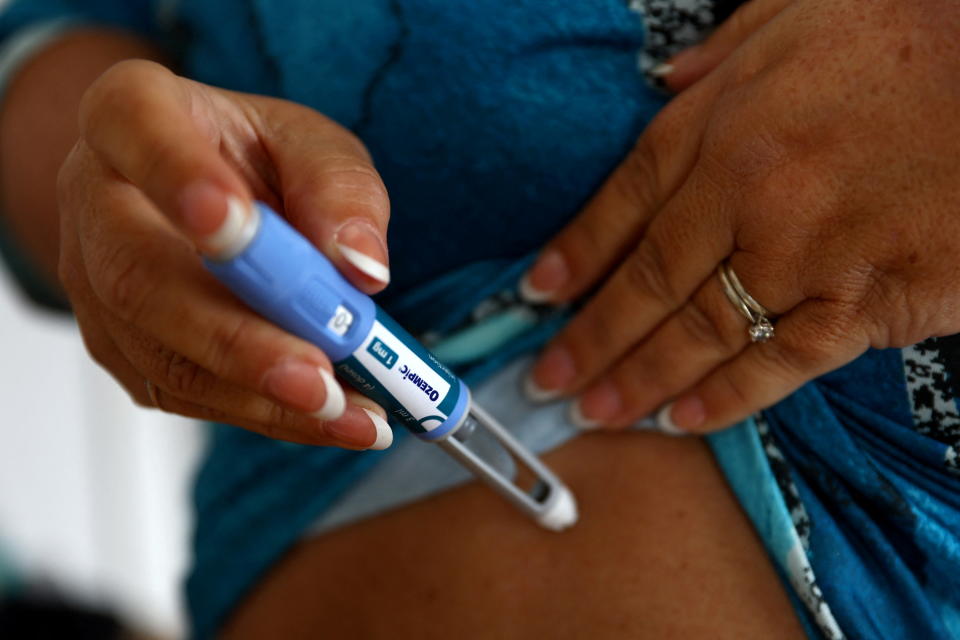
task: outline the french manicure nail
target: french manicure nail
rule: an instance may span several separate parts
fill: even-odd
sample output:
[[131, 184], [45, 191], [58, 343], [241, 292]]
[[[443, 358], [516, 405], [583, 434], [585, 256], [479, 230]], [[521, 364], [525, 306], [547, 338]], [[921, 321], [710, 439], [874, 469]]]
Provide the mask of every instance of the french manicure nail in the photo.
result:
[[202, 253], [214, 258], [223, 259], [232, 257], [244, 249], [256, 232], [255, 218], [249, 205], [238, 197], [226, 194], [222, 189], [206, 181], [199, 181], [186, 187], [180, 196], [181, 218], [183, 227], [195, 242]]
[[537, 384], [532, 375], [528, 374], [525, 378], [523, 384], [523, 391], [527, 399], [534, 403], [540, 404], [549, 402], [558, 398], [562, 393], [558, 390], [547, 390], [543, 389]]
[[668, 63], [659, 63], [648, 71], [648, 75], [658, 78], [663, 78], [671, 74], [675, 69], [675, 65]]
[[585, 392], [576, 400], [575, 405], [577, 412], [587, 420], [599, 424], [607, 423], [614, 419], [622, 408], [622, 401], [620, 393], [616, 386], [608, 379], [593, 386]]
[[323, 381], [316, 365], [311, 363], [291, 358], [282, 361], [274, 366], [265, 374], [262, 385], [266, 394], [283, 404], [308, 413], [314, 411], [324, 400]]
[[661, 408], [657, 414], [656, 419], [656, 425], [658, 430], [666, 434], [673, 435], [682, 435], [685, 433], [678, 428], [672, 419], [671, 414], [673, 407], [673, 403], [668, 403]]
[[[676, 436], [689, 435], [687, 429], [679, 426], [675, 420], [677, 418], [681, 418], [680, 411], [683, 407], [683, 402], [690, 399], [688, 398], [677, 403], [671, 402], [663, 406], [656, 415], [656, 423], [658, 430], [665, 434]], [[701, 414], [702, 412], [702, 403], [701, 405]], [[693, 427], [698, 425], [689, 425]]]
[[558, 250], [548, 250], [539, 256], [534, 265], [522, 278], [519, 285], [519, 292], [522, 299], [530, 303], [537, 304], [549, 301], [558, 290], [566, 284], [570, 277], [570, 272], [566, 260]]
[[560, 394], [566, 387], [572, 383], [576, 376], [576, 372], [572, 357], [567, 349], [559, 345], [554, 345], [547, 348], [535, 364], [531, 373], [531, 377], [534, 381], [535, 388], [544, 393]]
[[363, 410], [376, 428], [376, 441], [368, 448], [371, 450], [383, 450], [391, 446], [393, 439], [393, 431], [387, 422], [377, 413], [364, 407]]
[[335, 234], [335, 241], [337, 248], [341, 254], [348, 262], [367, 276], [384, 284], [388, 284], [390, 280], [390, 272], [386, 263], [387, 255], [380, 236], [370, 224], [363, 220], [352, 220], [343, 224]]
[[568, 414], [568, 418], [573, 425], [579, 429], [584, 430], [594, 430], [600, 427], [601, 422], [586, 417], [583, 413], [580, 404], [580, 399], [578, 398], [571, 403]]
[[682, 432], [688, 432], [702, 426], [706, 419], [706, 411], [703, 403], [701, 399], [694, 395], [688, 395], [677, 400], [674, 405], [671, 415], [673, 424]]
[[331, 373], [322, 368], [318, 368], [319, 375], [325, 388], [325, 398], [322, 407], [313, 413], [314, 417], [326, 421], [339, 419], [344, 413], [346, 408], [346, 399], [342, 388]]

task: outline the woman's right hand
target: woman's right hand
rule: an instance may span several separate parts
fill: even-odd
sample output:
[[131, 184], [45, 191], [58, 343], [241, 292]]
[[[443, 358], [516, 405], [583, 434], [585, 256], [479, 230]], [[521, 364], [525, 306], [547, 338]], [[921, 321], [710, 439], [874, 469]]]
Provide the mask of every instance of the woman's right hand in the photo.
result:
[[61, 225], [59, 276], [69, 297], [88, 350], [139, 403], [186, 416], [230, 423], [275, 438], [314, 445], [335, 445], [355, 449], [388, 447], [393, 437], [380, 406], [354, 392], [345, 392], [333, 377], [331, 362], [318, 348], [277, 328], [248, 309], [203, 268], [195, 249], [211, 254], [232, 226], [248, 216], [253, 198], [265, 201], [282, 213], [329, 258], [354, 285], [371, 294], [383, 288], [389, 280], [385, 235], [389, 214], [388, 195], [364, 147], [351, 133], [311, 109], [285, 101], [216, 89], [178, 76], [152, 61], [125, 61], [111, 68], [88, 88], [80, 106], [80, 138], [59, 171], [58, 192]]

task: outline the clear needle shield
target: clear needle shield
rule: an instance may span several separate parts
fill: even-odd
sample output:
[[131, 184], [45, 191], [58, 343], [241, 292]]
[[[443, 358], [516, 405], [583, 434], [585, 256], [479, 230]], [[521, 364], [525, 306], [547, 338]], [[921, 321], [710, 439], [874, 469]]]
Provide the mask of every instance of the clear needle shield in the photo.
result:
[[467, 386], [369, 298], [345, 280], [330, 261], [281, 217], [262, 203], [257, 203], [248, 224], [256, 226], [243, 247], [236, 247], [227, 259], [204, 261], [208, 269], [254, 310], [286, 330], [320, 347], [331, 358], [341, 378], [385, 408], [394, 423], [402, 424], [423, 441], [434, 442], [494, 490], [546, 528], [557, 531], [576, 523], [577, 513], [574, 496], [548, 468], [480, 407], [472, 404]]

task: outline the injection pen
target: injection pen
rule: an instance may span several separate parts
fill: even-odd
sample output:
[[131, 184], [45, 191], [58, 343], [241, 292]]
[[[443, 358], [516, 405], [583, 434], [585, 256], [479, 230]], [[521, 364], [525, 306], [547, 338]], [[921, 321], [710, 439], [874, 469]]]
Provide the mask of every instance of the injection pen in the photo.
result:
[[[253, 220], [249, 220], [239, 240], [216, 257], [204, 259], [206, 267], [252, 309], [282, 328], [318, 346], [329, 356], [340, 377], [384, 408], [394, 423], [402, 424], [422, 441], [435, 443], [494, 490], [547, 529], [558, 531], [573, 525], [578, 518], [575, 498], [560, 479], [498, 422], [473, 402], [468, 387], [363, 293], [352, 286], [320, 251], [268, 206], [257, 201], [252, 210]], [[527, 491], [466, 445], [482, 431], [493, 437], [503, 449], [532, 474], [534, 482]]]

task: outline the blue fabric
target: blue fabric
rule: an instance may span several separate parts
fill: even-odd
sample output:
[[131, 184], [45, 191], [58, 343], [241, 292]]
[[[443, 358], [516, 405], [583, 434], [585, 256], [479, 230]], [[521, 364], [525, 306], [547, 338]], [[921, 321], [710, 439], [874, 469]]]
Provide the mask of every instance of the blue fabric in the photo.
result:
[[[286, 97], [311, 105], [358, 132], [369, 147], [391, 193], [393, 213], [390, 236], [394, 282], [382, 303], [414, 331], [446, 331], [462, 324], [477, 301], [512, 286], [530, 253], [570, 218], [610, 172], [663, 102], [659, 94], [646, 88], [635, 68], [643, 34], [639, 17], [618, 0], [524, 0], [453, 3], [442, 0], [285, 0], [182, 2], [174, 31], [180, 38], [177, 53], [184, 73], [219, 86]], [[874, 352], [804, 388], [751, 423], [710, 439], [715, 454], [781, 572], [813, 612], [803, 617], [811, 634], [824, 632], [823, 614], [848, 636], [879, 638], [958, 637], [959, 482], [946, 463], [951, 451], [942, 432], [936, 439], [918, 427], [929, 406], [956, 414], [956, 397], [916, 387], [899, 351]], [[246, 591], [333, 501], [391, 452], [350, 452], [277, 443], [235, 428], [216, 428], [196, 488], [195, 564], [187, 586], [194, 636], [210, 637]], [[151, 2], [123, 0], [17, 0], [0, 19], [0, 37], [36, 20], [73, 15], [155, 36]], [[470, 381], [482, 379], [512, 356], [540, 345], [564, 320], [558, 313], [464, 369]], [[796, 573], [798, 558], [810, 569], [809, 579]], [[942, 393], [943, 375], [933, 385]]]
[[[643, 32], [638, 16], [617, 0], [450, 3], [434, 0], [376, 1], [349, 4], [336, 0], [291, 0], [279, 6], [266, 0], [241, 3], [228, 13], [217, 9], [218, 2], [182, 4], [181, 25], [189, 37], [182, 64], [188, 76], [232, 89], [276, 94], [307, 104], [356, 131], [367, 144], [391, 195], [392, 215], [389, 238], [393, 283], [381, 302], [412, 331], [441, 330], [459, 323], [476, 302], [517, 278], [516, 260], [525, 258], [572, 217], [622, 157], [663, 102], [663, 96], [646, 88], [635, 67]], [[196, 565], [187, 588], [197, 636], [208, 636], [242, 593], [297, 537], [305, 524], [375, 463], [378, 454], [299, 448], [271, 442], [236, 429], [218, 431], [198, 481]], [[474, 372], [487, 374], [511, 355], [540, 342], [556, 322], [513, 342]], [[247, 482], [268, 476], [255, 472], [262, 463], [284, 471], [274, 484], [253, 491]], [[417, 287], [440, 274], [451, 274], [426, 287]], [[251, 528], [251, 522], [273, 521], [272, 526]], [[295, 487], [312, 487], [306, 496]]]
[[72, 19], [87, 23], [114, 27], [156, 38], [161, 36], [155, 20], [154, 0], [15, 0], [0, 13], [0, 41], [15, 31], [25, 26], [48, 20]]
[[960, 597], [960, 477], [943, 463], [949, 446], [915, 431], [903, 379], [903, 361], [900, 350], [872, 351], [849, 366], [808, 385], [767, 413], [771, 431], [793, 469], [799, 496], [811, 519], [810, 558], [822, 589], [841, 626], [856, 631], [857, 637], [960, 638], [960, 629], [956, 623]]

